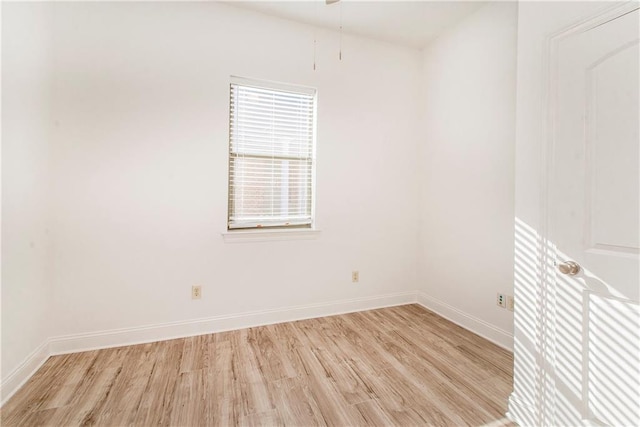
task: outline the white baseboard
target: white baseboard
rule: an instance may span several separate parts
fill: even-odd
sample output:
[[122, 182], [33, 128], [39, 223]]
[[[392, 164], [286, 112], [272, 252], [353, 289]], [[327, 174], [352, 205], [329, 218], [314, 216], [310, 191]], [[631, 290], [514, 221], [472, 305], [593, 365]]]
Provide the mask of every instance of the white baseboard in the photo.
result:
[[50, 355], [48, 339], [38, 347], [15, 369], [4, 379], [0, 385], [0, 394], [1, 398], [0, 407], [21, 387], [28, 381], [31, 377], [46, 361]]
[[536, 408], [523, 402], [513, 393], [509, 396], [508, 411], [506, 415], [509, 419], [521, 426], [531, 426], [540, 424], [540, 415], [537, 413]]
[[458, 309], [426, 294], [417, 291], [416, 297], [419, 304], [428, 309], [478, 335], [512, 352], [513, 352], [513, 334], [512, 334]]
[[50, 340], [50, 354], [54, 355], [151, 342], [226, 331], [271, 324], [314, 318], [385, 307], [406, 304], [415, 302], [415, 292], [400, 293], [338, 301], [277, 309], [259, 311], [176, 322], [113, 330], [55, 337]]

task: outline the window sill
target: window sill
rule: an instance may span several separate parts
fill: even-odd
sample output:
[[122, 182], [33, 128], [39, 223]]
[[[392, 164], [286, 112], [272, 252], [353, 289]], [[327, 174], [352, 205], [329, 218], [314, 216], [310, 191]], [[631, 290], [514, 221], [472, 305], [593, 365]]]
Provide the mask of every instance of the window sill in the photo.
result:
[[226, 243], [253, 242], [278, 241], [301, 240], [314, 240], [320, 237], [321, 230], [315, 229], [279, 229], [275, 230], [248, 230], [228, 231], [220, 233]]

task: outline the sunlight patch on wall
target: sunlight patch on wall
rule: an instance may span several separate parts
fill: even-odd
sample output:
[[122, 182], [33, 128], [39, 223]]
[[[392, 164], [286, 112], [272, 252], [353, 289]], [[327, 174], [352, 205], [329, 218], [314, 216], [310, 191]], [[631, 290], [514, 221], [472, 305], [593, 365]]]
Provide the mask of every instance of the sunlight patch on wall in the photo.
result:
[[[523, 405], [534, 409], [542, 399], [543, 390], [542, 386], [544, 373], [541, 368], [542, 342], [542, 332], [540, 328], [540, 323], [535, 320], [541, 317], [540, 309], [542, 296], [539, 282], [540, 272], [540, 259], [538, 255], [541, 243], [540, 237], [536, 231], [517, 217], [515, 223], [515, 233], [514, 294], [516, 302], [516, 309], [514, 313], [514, 385], [517, 395], [512, 396], [512, 401], [518, 402], [510, 407], [510, 412], [516, 411]], [[517, 417], [520, 421], [528, 425], [537, 425], [541, 422], [534, 410], [520, 412]]]

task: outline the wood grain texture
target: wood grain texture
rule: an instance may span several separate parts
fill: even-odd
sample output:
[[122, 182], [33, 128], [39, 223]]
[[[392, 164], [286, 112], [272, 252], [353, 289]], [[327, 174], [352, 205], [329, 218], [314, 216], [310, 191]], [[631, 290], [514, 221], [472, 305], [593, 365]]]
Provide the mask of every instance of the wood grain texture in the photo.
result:
[[408, 305], [160, 342], [51, 357], [35, 375], [0, 410], [2, 426], [73, 426], [88, 425], [111, 426], [339, 426], [414, 425], [447, 426], [476, 425], [513, 426], [504, 416], [512, 384], [512, 354], [417, 305]]

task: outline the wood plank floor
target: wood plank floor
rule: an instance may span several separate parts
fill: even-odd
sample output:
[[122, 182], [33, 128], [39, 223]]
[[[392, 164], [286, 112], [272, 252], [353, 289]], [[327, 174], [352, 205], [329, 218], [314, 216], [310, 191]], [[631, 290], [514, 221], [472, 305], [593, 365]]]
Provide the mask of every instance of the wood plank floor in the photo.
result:
[[501, 426], [514, 425], [504, 418], [507, 400], [512, 387], [512, 357], [510, 353], [417, 305], [395, 307], [153, 343], [51, 357], [26, 385], [5, 404], [0, 413], [2, 426], [73, 425], [125, 426], [286, 425], [295, 426], [416, 425], [443, 426], [482, 425]]

